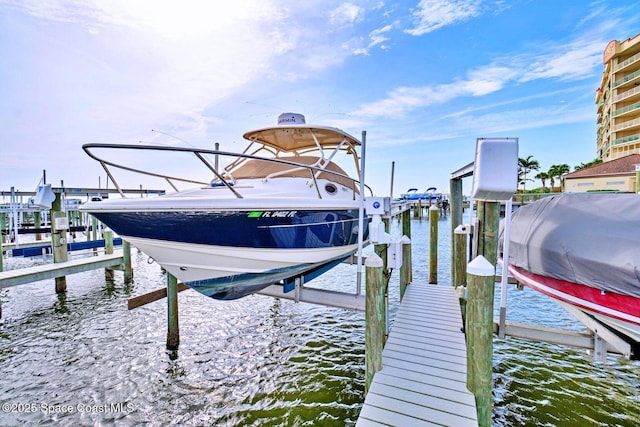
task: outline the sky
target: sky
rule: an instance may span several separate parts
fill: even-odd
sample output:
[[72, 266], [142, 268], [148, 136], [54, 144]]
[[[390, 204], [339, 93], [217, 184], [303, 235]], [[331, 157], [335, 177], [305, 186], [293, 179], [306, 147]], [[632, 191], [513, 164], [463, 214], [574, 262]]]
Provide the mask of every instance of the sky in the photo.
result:
[[[342, 1], [238, 0], [231, 2], [184, 0], [0, 0], [0, 190], [34, 191], [46, 170], [46, 181], [54, 186], [89, 187], [106, 186], [106, 172], [81, 149], [88, 142], [184, 145], [212, 148], [216, 141], [224, 151], [244, 148], [243, 132], [276, 124], [280, 112], [304, 113], [307, 123], [335, 126], [359, 138], [366, 131], [366, 182], [378, 196], [398, 195], [410, 188], [448, 192], [451, 173], [473, 161], [477, 138], [519, 137], [519, 157], [532, 156], [545, 172], [554, 164], [578, 165], [596, 159], [596, 93], [603, 70], [602, 54], [609, 40], [627, 40], [640, 32], [640, 3], [635, 0], [572, 1], [568, 0], [484, 0]], [[138, 188], [141, 183], [126, 175], [122, 187]], [[469, 194], [470, 178], [465, 180], [465, 194]], [[526, 184], [529, 188], [541, 185], [539, 181]]]

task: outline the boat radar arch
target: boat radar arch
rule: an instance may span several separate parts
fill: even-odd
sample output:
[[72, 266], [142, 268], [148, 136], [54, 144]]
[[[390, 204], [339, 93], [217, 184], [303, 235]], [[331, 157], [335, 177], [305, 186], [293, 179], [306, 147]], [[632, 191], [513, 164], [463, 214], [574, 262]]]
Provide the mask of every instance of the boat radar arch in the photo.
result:
[[278, 125], [306, 124], [305, 116], [301, 114], [295, 113], [283, 113], [278, 116]]

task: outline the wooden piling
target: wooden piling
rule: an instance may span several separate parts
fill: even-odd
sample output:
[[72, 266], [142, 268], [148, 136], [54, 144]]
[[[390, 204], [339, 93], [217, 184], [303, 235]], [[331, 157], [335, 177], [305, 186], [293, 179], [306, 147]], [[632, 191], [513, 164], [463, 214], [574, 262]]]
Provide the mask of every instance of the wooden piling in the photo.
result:
[[430, 236], [429, 255], [429, 284], [438, 284], [437, 275], [437, 259], [438, 237], [439, 214], [437, 206], [433, 205], [429, 209]]
[[[454, 248], [455, 229], [462, 224], [463, 214], [463, 210], [462, 206], [463, 202], [463, 183], [461, 178], [452, 178], [450, 181], [450, 196], [449, 200], [450, 218], [450, 239], [451, 247]], [[451, 262], [450, 269], [451, 267], [451, 277], [455, 277], [454, 268], [454, 262]]]
[[133, 280], [133, 272], [131, 258], [131, 246], [129, 242], [123, 239], [122, 244], [123, 255], [124, 275], [124, 284], [130, 284]]
[[421, 201], [419, 198], [413, 205], [414, 218], [421, 218], [422, 216], [422, 210]]
[[[402, 254], [403, 264], [400, 271], [400, 300], [402, 301], [407, 285], [413, 281], [412, 272], [411, 243], [402, 245]], [[402, 234], [410, 239], [411, 239], [411, 213], [408, 209], [401, 214], [402, 228]]]
[[382, 353], [384, 345], [385, 325], [385, 307], [384, 300], [385, 278], [383, 272], [384, 264], [382, 259], [374, 253], [368, 256], [365, 261], [366, 277], [366, 291], [365, 314], [366, 324], [365, 347], [365, 396], [368, 391], [375, 373], [382, 369]]
[[[66, 214], [62, 210], [62, 197], [61, 193], [56, 193], [50, 212], [51, 226], [51, 231], [54, 263], [64, 262], [68, 260], [67, 243], [67, 227]], [[62, 276], [55, 279], [55, 289], [56, 293], [62, 293], [66, 292], [66, 277]]]
[[91, 235], [91, 240], [97, 240], [97, 227], [98, 223], [97, 218], [96, 218], [92, 216]]
[[479, 223], [478, 246], [478, 255], [483, 255], [491, 264], [495, 266], [497, 262], [497, 255], [498, 239], [500, 215], [500, 202], [477, 201], [477, 216]]
[[467, 296], [465, 329], [467, 345], [467, 387], [475, 396], [478, 418], [478, 425], [482, 427], [490, 427], [492, 410], [492, 353], [493, 331], [493, 296], [495, 268], [484, 256], [479, 255], [467, 266]]
[[[41, 212], [39, 211], [35, 211], [34, 214], [34, 227], [39, 230], [42, 226], [41, 219]], [[42, 233], [38, 232], [35, 237], [36, 241], [41, 241], [42, 239]]]
[[476, 397], [476, 402], [479, 426], [491, 426], [492, 400], [492, 372], [493, 308], [495, 281], [495, 267], [497, 260], [497, 251], [500, 211], [500, 202], [478, 201], [477, 205], [478, 235], [478, 255], [467, 267], [467, 296], [465, 329], [467, 337], [467, 352], [468, 370], [467, 383], [469, 390], [473, 392]]
[[0, 212], [0, 272], [4, 271], [3, 270], [3, 261], [4, 253], [2, 247], [2, 246], [4, 242], [4, 235], [3, 233], [6, 225], [5, 222], [5, 216], [4, 212]]
[[468, 231], [465, 226], [459, 225], [455, 230], [454, 235], [452, 256], [453, 262], [453, 286], [455, 287], [466, 286], [467, 249], [467, 237]]
[[[383, 265], [383, 275], [384, 279], [383, 284], [383, 296], [385, 308], [383, 311], [383, 319], [384, 331], [383, 346], [386, 341], [386, 337], [388, 336], [389, 322], [388, 315], [388, 289], [390, 277], [388, 273], [388, 254], [387, 252], [388, 244], [376, 244], [374, 247], [374, 252], [381, 258]], [[390, 222], [388, 218], [383, 218], [382, 220], [386, 231], [390, 231]]]
[[[113, 254], [114, 250], [113, 241], [113, 234], [112, 230], [108, 229], [104, 231], [105, 249], [105, 254]], [[114, 281], [115, 274], [113, 269], [105, 268], [105, 279], [108, 283]]]
[[172, 350], [177, 350], [179, 346], [179, 340], [180, 342], [179, 333], [178, 310], [178, 283], [176, 277], [167, 272], [167, 300], [168, 326], [166, 344], [167, 349]]

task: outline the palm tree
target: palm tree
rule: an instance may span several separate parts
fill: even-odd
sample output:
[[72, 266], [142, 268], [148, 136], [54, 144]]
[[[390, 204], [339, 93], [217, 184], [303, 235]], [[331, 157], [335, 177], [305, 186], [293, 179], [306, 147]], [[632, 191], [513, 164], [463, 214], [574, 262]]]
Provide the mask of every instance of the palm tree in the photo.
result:
[[598, 158], [595, 159], [589, 162], [585, 163], [582, 162], [580, 165], [574, 167], [574, 171], [580, 170], [585, 168], [593, 166], [602, 163], [602, 159]]
[[566, 164], [560, 164], [558, 165], [552, 165], [547, 173], [549, 174], [549, 178], [551, 182], [551, 188], [553, 192], [553, 190], [555, 186], [555, 178], [558, 178], [560, 181], [563, 174], [570, 172], [570, 167]]
[[526, 192], [526, 188], [527, 174], [532, 170], [539, 170], [540, 166], [538, 161], [534, 159], [532, 155], [530, 155], [525, 158], [519, 158], [518, 163], [518, 174], [519, 182], [522, 176], [523, 189], [523, 193]]
[[546, 190], [546, 180], [550, 178], [549, 174], [548, 173], [543, 171], [544, 172], [539, 172], [535, 177], [536, 179], [540, 179], [542, 183], [543, 190]]

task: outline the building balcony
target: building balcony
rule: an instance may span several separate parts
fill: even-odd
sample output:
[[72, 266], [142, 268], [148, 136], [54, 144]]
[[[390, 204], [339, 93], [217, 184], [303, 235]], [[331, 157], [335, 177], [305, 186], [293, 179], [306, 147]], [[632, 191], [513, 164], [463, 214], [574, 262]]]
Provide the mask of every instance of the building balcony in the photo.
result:
[[620, 117], [620, 116], [635, 112], [640, 112], [640, 102], [638, 102], [628, 106], [614, 110], [611, 115], [613, 117]]
[[640, 70], [638, 70], [622, 78], [617, 80], [613, 83], [613, 87], [614, 89], [626, 84], [630, 83], [637, 79], [640, 84]]
[[617, 123], [613, 128], [613, 131], [616, 132], [621, 131], [627, 129], [631, 129], [635, 127], [639, 127], [640, 129], [640, 118], [636, 118], [636, 119], [626, 121], [621, 123]]
[[629, 143], [633, 142], [640, 141], [640, 133], [638, 134], [631, 135], [621, 138], [617, 138], [612, 141], [612, 145], [628, 144]]
[[620, 93], [615, 96], [614, 97], [613, 102], [617, 102], [625, 100], [631, 100], [636, 97], [640, 100], [640, 85], [628, 90]]
[[640, 62], [640, 53], [638, 53], [616, 65], [615, 69], [614, 67], [614, 72], [617, 72], [622, 70], [632, 65]]

